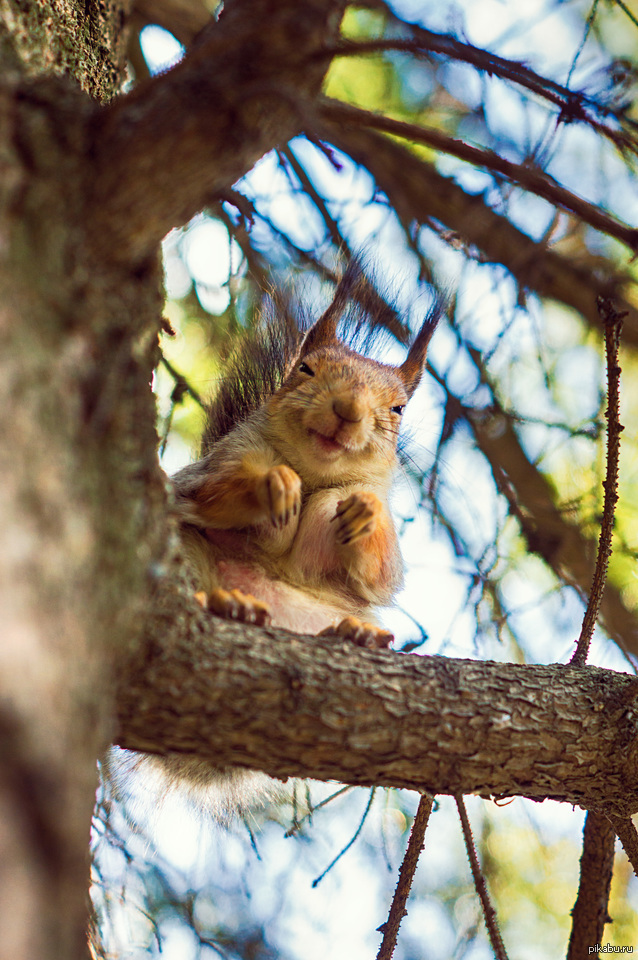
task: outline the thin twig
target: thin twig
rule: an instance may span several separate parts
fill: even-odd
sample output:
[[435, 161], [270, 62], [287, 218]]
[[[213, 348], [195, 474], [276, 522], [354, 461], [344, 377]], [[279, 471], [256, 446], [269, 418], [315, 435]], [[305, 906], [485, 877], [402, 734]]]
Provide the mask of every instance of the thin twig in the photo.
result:
[[414, 819], [411, 832], [405, 854], [401, 865], [397, 884], [387, 920], [379, 929], [383, 934], [383, 939], [376, 960], [389, 960], [392, 956], [396, 945], [400, 923], [407, 912], [405, 906], [409, 894], [420, 855], [423, 848], [424, 836], [433, 805], [433, 797], [428, 794], [422, 794], [419, 803]]
[[580, 862], [580, 877], [578, 894], [572, 913], [572, 926], [567, 956], [567, 960], [580, 960], [588, 955], [588, 947], [601, 942], [605, 924], [611, 922], [608, 912], [608, 902], [613, 869], [615, 832], [610, 820], [604, 815], [589, 810], [585, 819], [583, 850]]
[[594, 0], [586, 21], [584, 33], [579, 46], [572, 60], [566, 80], [566, 84], [568, 87], [575, 69], [589, 37], [596, 17], [599, 0]]
[[[159, 360], [174, 380], [175, 384], [173, 392], [175, 402], [181, 402], [181, 398], [185, 392], [199, 405], [203, 408], [205, 407], [204, 401], [194, 387], [192, 387], [184, 375], [180, 373], [163, 354]], [[176, 396], [177, 392], [179, 392], [180, 396]]]
[[195, 389], [190, 385], [185, 377], [175, 369], [163, 354], [159, 360], [167, 370], [175, 382], [171, 395], [171, 405], [167, 416], [165, 419], [163, 431], [159, 449], [160, 458], [163, 456], [167, 446], [172, 424], [174, 414], [176, 406], [183, 402], [184, 395], [189, 394], [203, 409], [205, 406], [203, 400]]
[[304, 167], [290, 146], [288, 145], [281, 149], [280, 153], [288, 163], [299, 180], [304, 192], [308, 195], [321, 215], [328, 233], [337, 249], [344, 250], [350, 255], [351, 251], [345, 239], [341, 233], [337, 223], [330, 213], [325, 198], [319, 193]]
[[427, 145], [476, 166], [482, 167], [503, 177], [553, 204], [574, 214], [582, 220], [601, 232], [617, 239], [638, 255], [638, 229], [629, 226], [563, 187], [547, 174], [531, 165], [514, 163], [502, 157], [493, 151], [473, 146], [436, 129], [386, 117], [354, 106], [344, 104], [333, 100], [325, 99], [320, 111], [326, 119], [333, 123], [360, 125]]
[[632, 13], [627, 5], [621, 0], [614, 0], [615, 4], [620, 7], [633, 23], [638, 27], [638, 18]]
[[619, 398], [620, 368], [618, 359], [622, 319], [626, 314], [617, 312], [610, 300], [598, 298], [598, 308], [605, 331], [605, 342], [607, 362], [608, 404], [605, 415], [608, 422], [606, 478], [603, 482], [604, 494], [603, 515], [595, 570], [588, 603], [576, 649], [570, 661], [571, 666], [585, 666], [593, 631], [598, 618], [606, 578], [612, 543], [615, 508], [618, 497], [618, 472], [620, 437], [623, 428], [619, 420]]
[[392, 51], [411, 53], [417, 56], [432, 55], [467, 63], [489, 76], [495, 76], [518, 85], [558, 107], [560, 111], [560, 120], [566, 123], [577, 121], [586, 123], [603, 136], [611, 141], [621, 153], [627, 150], [638, 154], [638, 145], [630, 132], [623, 130], [615, 130], [597, 119], [593, 114], [606, 117], [611, 115], [621, 124], [627, 120], [621, 113], [579, 90], [573, 90], [535, 72], [522, 63], [502, 58], [488, 50], [465, 43], [448, 34], [440, 34], [402, 21], [402, 27], [408, 27], [413, 36], [409, 38], [400, 37], [378, 38], [357, 41], [345, 40], [324, 48], [317, 56], [323, 58], [335, 56], [360, 56], [369, 53]]
[[296, 834], [300, 829], [306, 820], [312, 819], [313, 814], [338, 797], [345, 793], [354, 789], [352, 785], [346, 785], [315, 805], [313, 805], [305, 815], [299, 819], [295, 818], [292, 826], [285, 832], [284, 837], [288, 838]]
[[312, 882], [312, 888], [316, 887], [336, 864], [353, 845], [361, 832], [370, 810], [376, 793], [376, 788], [372, 788], [370, 792], [368, 803], [358, 826], [355, 832], [348, 843], [344, 846], [337, 856], [333, 859], [326, 869]]
[[467, 853], [477, 893], [481, 902], [482, 909], [491, 944], [496, 960], [508, 960], [506, 951], [498, 928], [495, 910], [490, 901], [485, 880], [478, 859], [463, 797], [459, 794], [455, 798], [461, 822]]

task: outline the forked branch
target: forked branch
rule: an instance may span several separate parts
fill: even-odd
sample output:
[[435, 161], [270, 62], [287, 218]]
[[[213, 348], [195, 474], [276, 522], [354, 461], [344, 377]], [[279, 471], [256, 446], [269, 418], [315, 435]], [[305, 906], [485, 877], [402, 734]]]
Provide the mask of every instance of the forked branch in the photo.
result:
[[559, 110], [558, 121], [563, 123], [582, 122], [613, 143], [621, 153], [638, 153], [638, 142], [631, 132], [609, 126], [597, 118], [612, 115], [622, 124], [625, 118], [615, 110], [580, 91], [570, 89], [536, 73], [524, 64], [501, 57], [489, 51], [463, 42], [451, 35], [441, 34], [408, 24], [413, 36], [409, 38], [395, 37], [353, 41], [347, 40], [325, 51], [323, 56], [359, 56], [371, 53], [396, 52], [413, 53], [415, 57], [434, 56], [466, 63], [488, 76], [496, 76], [509, 83], [513, 83], [552, 104]]
[[563, 187], [543, 171], [526, 164], [513, 163], [493, 151], [473, 146], [436, 129], [391, 118], [336, 101], [326, 100], [320, 112], [329, 121], [344, 124], [360, 125], [430, 146], [434, 149], [454, 156], [475, 166], [484, 168], [561, 208], [573, 213], [583, 221], [601, 232], [614, 237], [638, 255], [638, 230], [631, 227]]

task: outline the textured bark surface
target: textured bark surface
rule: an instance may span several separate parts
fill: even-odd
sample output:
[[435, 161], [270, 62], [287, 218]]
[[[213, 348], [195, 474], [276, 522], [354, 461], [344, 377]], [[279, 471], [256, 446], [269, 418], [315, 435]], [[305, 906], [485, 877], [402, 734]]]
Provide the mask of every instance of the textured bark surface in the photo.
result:
[[[157, 464], [154, 401], [150, 390], [161, 312], [160, 275], [156, 245], [177, 210], [185, 219], [201, 207], [211, 180], [192, 167], [183, 192], [163, 206], [164, 174], [141, 184], [135, 179], [136, 159], [122, 145], [131, 132], [131, 112], [122, 127], [108, 113], [110, 133], [126, 134], [110, 161], [111, 186], [135, 184], [141, 221], [157, 203], [158, 216], [138, 234], [125, 206], [117, 209], [123, 236], [145, 254], [134, 264], [121, 255], [96, 213], [96, 189], [106, 180], [104, 153], [96, 160], [96, 119], [106, 115], [86, 93], [106, 100], [120, 84], [121, 32], [111, 50], [111, 26], [123, 8], [115, 3], [93, 6], [25, 4], [14, 9], [0, 8], [2, 75], [0, 83], [0, 329], [3, 347], [0, 359], [0, 471], [0, 606], [4, 623], [0, 655], [0, 956], [20, 960], [85, 957], [89, 827], [96, 786], [96, 760], [112, 737], [112, 669], [134, 650], [149, 602], [148, 590], [161, 568], [167, 545], [165, 480]], [[156, 129], [170, 127], [171, 85], [167, 84], [167, 115], [161, 116], [151, 88], [147, 115], [153, 118], [144, 147], [152, 167], [162, 169], [163, 157], [151, 144]], [[242, 155], [246, 165], [269, 147], [276, 128], [272, 123]], [[220, 163], [228, 180], [233, 143], [225, 142], [221, 157], [199, 155], [200, 164]], [[133, 114], [145, 113], [144, 95], [124, 100]], [[222, 129], [230, 130], [234, 106], [224, 101]], [[93, 12], [100, 12], [102, 52], [93, 32]], [[229, 56], [240, 75], [246, 61], [240, 52]], [[209, 126], [210, 101], [195, 122]], [[179, 155], [166, 176], [178, 182]], [[214, 69], [203, 54], [200, 69], [214, 77]], [[186, 83], [189, 98], [199, 79], [195, 72]], [[134, 168], [131, 183], [124, 177], [127, 162]], [[75, 84], [56, 74], [73, 75]]]
[[132, 641], [146, 591], [147, 565], [158, 555], [164, 506], [164, 483], [155, 458], [154, 406], [148, 382], [155, 349], [147, 330], [154, 329], [159, 305], [157, 270], [146, 287], [122, 272], [117, 275], [87, 255], [82, 188], [86, 147], [83, 122], [93, 109], [89, 100], [62, 80], [22, 81], [6, 73], [0, 87], [0, 145], [3, 179], [0, 225], [3, 241], [0, 262], [1, 313], [0, 402], [3, 423], [0, 432], [0, 602], [3, 638], [0, 647], [0, 903], [1, 955], [13, 958], [84, 956], [89, 827], [96, 785], [95, 759], [109, 739], [111, 702], [110, 665], [114, 656]]
[[[638, 748], [634, 699], [638, 691], [632, 677], [592, 667], [577, 669], [560, 665], [524, 666], [368, 651], [328, 638], [301, 638], [282, 631], [262, 630], [203, 617], [185, 597], [181, 600], [164, 596], [165, 640], [148, 645], [142, 664], [129, 670], [118, 698], [119, 744], [148, 752], [190, 752], [216, 763], [257, 767], [276, 777], [309, 776], [358, 784], [405, 787], [433, 793], [463, 793], [557, 799], [592, 807], [608, 806], [618, 813], [638, 810]], [[162, 626], [159, 620], [153, 636], [160, 637]]]
[[4, 61], [13, 60], [27, 74], [33, 76], [72, 76], [86, 92], [99, 101], [107, 100], [120, 90], [125, 75], [127, 34], [125, 29], [126, 15], [130, 6], [130, 0], [40, 0], [36, 3], [4, 0], [0, 15], [0, 47]]

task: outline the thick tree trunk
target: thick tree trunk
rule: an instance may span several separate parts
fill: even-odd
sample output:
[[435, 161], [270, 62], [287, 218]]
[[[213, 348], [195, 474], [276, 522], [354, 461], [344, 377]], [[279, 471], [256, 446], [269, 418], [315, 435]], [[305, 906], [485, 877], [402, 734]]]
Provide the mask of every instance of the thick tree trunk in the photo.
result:
[[86, 254], [83, 185], [86, 177], [83, 121], [93, 108], [87, 98], [58, 80], [24, 82], [5, 76], [0, 89], [2, 175], [0, 288], [2, 292], [0, 397], [3, 425], [0, 434], [0, 602], [3, 632], [0, 659], [0, 876], [0, 955], [13, 958], [58, 958], [84, 955], [89, 826], [96, 785], [95, 759], [109, 739], [112, 689], [109, 664], [135, 637], [134, 623], [144, 602], [147, 565], [157, 557], [164, 505], [164, 484], [155, 459], [154, 407], [148, 382], [155, 350], [147, 332], [154, 329], [160, 304], [157, 269], [149, 272], [146, 285]]

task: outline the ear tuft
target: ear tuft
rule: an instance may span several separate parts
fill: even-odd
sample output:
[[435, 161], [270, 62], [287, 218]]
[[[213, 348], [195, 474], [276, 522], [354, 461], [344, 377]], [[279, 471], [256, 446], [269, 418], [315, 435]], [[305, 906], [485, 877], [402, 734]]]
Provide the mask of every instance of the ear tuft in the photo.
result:
[[435, 300], [424, 320], [403, 364], [396, 369], [404, 384], [409, 399], [413, 394], [420, 381], [425, 365], [427, 350], [432, 336], [441, 318], [446, 312], [447, 300], [438, 294]]
[[322, 346], [332, 343], [337, 340], [337, 325], [352, 294], [357, 285], [361, 283], [363, 275], [360, 264], [355, 258], [351, 258], [342, 276], [337, 284], [332, 302], [324, 313], [310, 329], [306, 335], [301, 348], [302, 355]]

